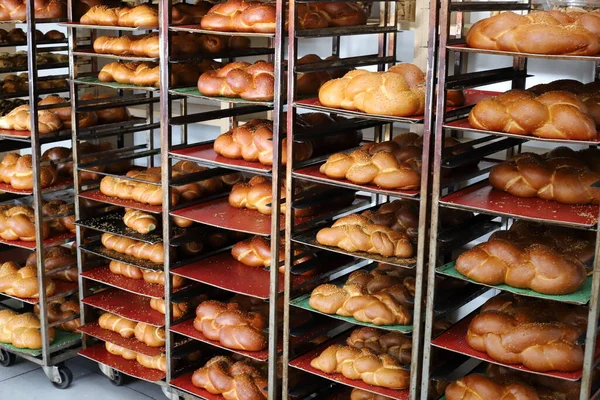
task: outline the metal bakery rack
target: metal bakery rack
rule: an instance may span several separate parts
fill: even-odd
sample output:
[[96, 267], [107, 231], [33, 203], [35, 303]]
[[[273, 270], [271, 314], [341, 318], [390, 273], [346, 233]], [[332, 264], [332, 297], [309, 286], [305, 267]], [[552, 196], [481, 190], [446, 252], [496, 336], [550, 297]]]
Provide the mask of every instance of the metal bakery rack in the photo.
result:
[[[66, 177], [51, 186], [42, 188], [40, 170], [50, 162], [42, 160], [42, 145], [68, 140], [71, 132], [67, 129], [49, 133], [41, 133], [38, 126], [38, 111], [56, 108], [51, 105], [37, 105], [41, 95], [68, 93], [66, 80], [64, 86], [40, 85], [43, 81], [67, 79], [67, 75], [59, 70], [68, 68], [67, 60], [57, 59], [42, 64], [40, 56], [44, 52], [67, 52], [66, 39], [36, 39], [36, 27], [46, 30], [61, 19], [33, 19], [35, 5], [32, 1], [26, 3], [26, 21], [1, 21], [1, 24], [21, 24], [26, 31], [26, 41], [3, 42], [0, 46], [7, 49], [26, 46], [26, 50], [17, 53], [26, 59], [26, 63], [20, 63], [0, 69], [0, 74], [6, 77], [11, 73], [26, 72], [28, 76], [27, 91], [21, 88], [1, 91], [0, 98], [7, 101], [19, 99], [29, 102], [31, 131], [0, 129], [0, 150], [8, 152], [30, 151], [32, 157], [33, 189], [16, 189], [5, 183], [0, 183], [0, 201], [3, 206], [23, 205], [32, 207], [35, 220], [35, 240], [29, 241], [0, 239], [0, 262], [12, 261], [22, 266], [28, 255], [35, 251], [35, 263], [37, 270], [39, 296], [32, 298], [21, 298], [0, 292], [0, 309], [11, 309], [20, 313], [31, 312], [34, 306], [38, 308], [42, 346], [38, 349], [18, 348], [8, 343], [0, 343], [0, 365], [10, 367], [18, 356], [41, 366], [50, 381], [57, 388], [66, 389], [73, 380], [72, 372], [63, 362], [76, 356], [81, 343], [80, 334], [56, 329], [60, 325], [79, 318], [75, 315], [56, 321], [50, 321], [48, 310], [53, 302], [62, 300], [77, 293], [77, 283], [54, 280], [56, 289], [52, 295], [47, 295], [45, 288], [55, 274], [73, 268], [74, 264], [50, 271], [45, 269], [45, 252], [54, 247], [65, 245], [74, 241], [75, 233], [54, 233], [44, 239], [42, 224], [48, 224], [59, 218], [71, 216], [68, 212], [53, 216], [45, 216], [42, 210], [43, 202], [55, 199], [70, 199], [72, 195], [72, 180]], [[55, 329], [55, 336], [51, 338], [50, 329]]]
[[[481, 223], [471, 227], [464, 242], [476, 240], [514, 220], [523, 220], [598, 232], [598, 207], [590, 205], [568, 205], [536, 198], [519, 198], [492, 188], [487, 179], [491, 165], [497, 162], [485, 158], [494, 154], [507, 158], [519, 152], [525, 143], [534, 146], [543, 142], [558, 146], [566, 144], [596, 146], [597, 141], [579, 141], [544, 139], [475, 129], [467, 120], [469, 108], [453, 112], [443, 109], [447, 90], [473, 88], [500, 82], [509, 82], [514, 89], [524, 89], [528, 75], [527, 62], [529, 58], [542, 58], [550, 69], [555, 60], [566, 60], [572, 62], [592, 61], [598, 66], [598, 56], [555, 56], [483, 50], [468, 47], [463, 36], [463, 27], [466, 14], [474, 12], [525, 11], [533, 9], [529, 2], [460, 2], [441, 0], [432, 5], [431, 19], [440, 21], [430, 30], [430, 39], [439, 49], [437, 62], [438, 90], [433, 135], [435, 146], [432, 155], [431, 225], [429, 235], [429, 266], [427, 281], [423, 366], [421, 384], [422, 398], [427, 398], [429, 377], [455, 380], [478, 368], [481, 361], [499, 364], [484, 353], [473, 350], [465, 342], [467, 327], [474, 314], [454, 316], [454, 325], [441, 335], [433, 333], [435, 291], [437, 278], [445, 276], [464, 280], [488, 290], [485, 296], [474, 300], [472, 309], [476, 308], [491, 295], [500, 291], [589, 307], [587, 332], [581, 340], [585, 345], [583, 370], [570, 373], [540, 373], [555, 378], [581, 382], [580, 400], [597, 397], [597, 383], [592, 383], [592, 373], [598, 362], [597, 332], [598, 302], [600, 293], [599, 236], [596, 235], [593, 274], [578, 292], [568, 295], [545, 295], [526, 289], [517, 289], [506, 285], [486, 286], [470, 280], [456, 270], [454, 262], [456, 254], [444, 254], [445, 245], [440, 228], [440, 216], [447, 208], [474, 212]], [[465, 63], [471, 54], [491, 54], [512, 59], [512, 66], [465, 73]], [[444, 172], [449, 168], [467, 165], [478, 160], [489, 163], [481, 174], [444, 182]], [[451, 155], [443, 150], [445, 139], [458, 134], [469, 134], [470, 140], [462, 142], [471, 148], [459, 155]], [[440, 369], [434, 365], [434, 352], [454, 361]], [[536, 374], [521, 365], [507, 367]], [[454, 244], [451, 249], [458, 249], [462, 246]]]

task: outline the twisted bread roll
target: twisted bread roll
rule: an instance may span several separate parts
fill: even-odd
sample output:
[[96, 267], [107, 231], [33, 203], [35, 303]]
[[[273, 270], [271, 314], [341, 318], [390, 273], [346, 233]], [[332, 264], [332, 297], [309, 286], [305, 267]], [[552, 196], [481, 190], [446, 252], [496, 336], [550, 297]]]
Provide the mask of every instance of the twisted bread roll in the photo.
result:
[[155, 230], [158, 224], [156, 218], [152, 215], [142, 211], [133, 209], [127, 209], [123, 217], [123, 220], [126, 226], [134, 230], [139, 233], [146, 234], [150, 232]]
[[359, 270], [352, 272], [347, 279], [346, 284], [357, 284], [366, 290], [367, 294], [384, 294], [391, 297], [396, 303], [409, 310], [413, 310], [414, 302], [415, 285], [414, 274], [406, 274], [403, 276], [394, 276], [377, 269], [371, 271]]
[[199, 91], [206, 96], [219, 96], [233, 98], [241, 98], [246, 100], [263, 101], [268, 101], [273, 100], [274, 94], [274, 68], [273, 63], [262, 61], [258, 61], [253, 64], [245, 62], [232, 62], [217, 70], [204, 72], [200, 77], [197, 84]]
[[[41, 326], [39, 319], [32, 313], [26, 313], [20, 314], [8, 309], [4, 309], [0, 311], [0, 342], [11, 344], [17, 348], [30, 349], [39, 349], [43, 346], [41, 334], [40, 330]], [[49, 328], [47, 332], [50, 344], [54, 341], [55, 331], [53, 328]]]
[[446, 389], [445, 394], [447, 400], [487, 399], [510, 400], [541, 400], [536, 390], [532, 387], [519, 382], [508, 382], [506, 383], [498, 382], [480, 374], [471, 374], [451, 383]]
[[109, 269], [113, 274], [125, 276], [125, 277], [138, 280], [143, 279], [143, 274], [141, 269], [134, 266], [116, 261], [112, 260], [109, 264]]
[[[44, 251], [44, 267], [47, 272], [51, 272], [54, 270], [64, 268], [71, 265], [74, 267], [51, 274], [54, 279], [70, 282], [77, 282], [78, 277], [77, 266], [77, 259], [73, 253], [68, 248], [58, 246], [60, 247], [53, 247]], [[26, 261], [26, 266], [30, 266], [36, 268], [37, 265], [36, 252], [32, 252], [28, 257]]]
[[[64, 128], [68, 129], [72, 129], [71, 116], [71, 107], [62, 107], [58, 108], [53, 108], [48, 111], [50, 111], [59, 117]], [[96, 125], [98, 120], [96, 112], [77, 112], [78, 124], [79, 128], [85, 128], [91, 126]], [[63, 104], [68, 105], [70, 104], [69, 100], [56, 95], [50, 95], [38, 102], [38, 105], [42, 106], [47, 105]]]
[[352, 379], [361, 380], [367, 384], [394, 389], [406, 389], [409, 385], [409, 372], [401, 368], [397, 362], [388, 354], [377, 355], [367, 348], [359, 349], [353, 347], [338, 345], [336, 344], [329, 347], [318, 356], [311, 361], [311, 366], [314, 368], [329, 374], [336, 373], [340, 373], [348, 379]]
[[[159, 87], [160, 83], [159, 68], [158, 64], [145, 62], [129, 62], [125, 63], [117, 62], [113, 62], [104, 66], [98, 75], [98, 79], [102, 82], [115, 82], [140, 86], [150, 86]], [[214, 70], [219, 64], [211, 60], [206, 60], [200, 63], [181, 63], [173, 64], [170, 78], [172, 87], [194, 86], [203, 72]]]
[[[13, 262], [4, 262], [0, 267], [0, 293], [4, 293], [10, 296], [21, 298], [39, 298], [39, 283], [37, 275], [37, 268], [30, 266], [20, 267]], [[56, 291], [56, 286], [52, 279], [46, 278], [46, 296], [52, 296]]]
[[[172, 311], [171, 311], [173, 319], [178, 319], [182, 317], [188, 313], [189, 309], [189, 304], [186, 302], [178, 302], [176, 303], [172, 303]], [[165, 300], [163, 299], [152, 298], [150, 301], [150, 307], [154, 310], [163, 314], [165, 314]]]
[[[250, 239], [238, 242], [232, 247], [231, 252], [233, 257], [245, 265], [257, 268], [267, 268], [271, 266], [271, 249], [270, 241], [260, 236], [255, 236]], [[280, 273], [284, 273], [285, 269], [285, 265], [282, 264], [285, 257], [284, 244], [281, 242], [279, 257], [279, 265], [278, 269]], [[300, 256], [303, 252], [303, 248], [293, 245], [293, 256]], [[293, 260], [293, 265], [295, 265], [306, 261], [311, 256], [304, 256]], [[307, 273], [310, 274], [312, 270]]]
[[363, 390], [355, 388], [353, 388], [351, 393], [350, 396], [350, 400], [389, 400], [392, 398]]
[[[66, 2], [59, 0], [45, 0], [37, 1], [34, 4], [35, 19], [47, 19], [64, 18], [67, 16], [66, 11]], [[26, 2], [19, 0], [8, 0], [1, 3], [0, 8], [0, 21], [26, 21]]]
[[127, 360], [136, 360], [138, 354], [131, 350], [127, 349], [123, 347], [109, 342], [105, 342], [105, 347], [108, 352], [114, 355], [118, 355], [122, 357]]
[[194, 328], [204, 334], [208, 339], [220, 342], [224, 347], [237, 350], [254, 351], [260, 351], [267, 347], [267, 339], [264, 330], [267, 325], [266, 320], [262, 314], [258, 312], [244, 312], [238, 303], [225, 303], [209, 300], [201, 303], [196, 309], [196, 317], [194, 321]]
[[396, 232], [385, 226], [371, 223], [366, 217], [356, 214], [352, 214], [339, 219], [329, 228], [323, 228], [317, 233], [316, 240], [321, 244], [328, 246], [338, 247], [349, 252], [353, 252], [360, 251], [389, 257], [393, 256], [403, 258], [410, 258], [413, 254], [413, 248], [408, 235], [402, 232]]
[[102, 5], [94, 6], [80, 18], [80, 24], [91, 25], [113, 26], [134, 27], [149, 27], [158, 26], [158, 10], [148, 5], [145, 4], [131, 8], [125, 7], [111, 7]]
[[98, 323], [101, 328], [109, 330], [115, 332], [119, 334], [125, 338], [131, 338], [135, 336], [135, 329], [137, 324], [136, 322], [114, 314], [108, 313], [102, 314], [98, 320]]
[[111, 250], [137, 258], [150, 261], [159, 264], [164, 262], [164, 248], [163, 243], [150, 244], [138, 241], [125, 237], [115, 235], [108, 233], [104, 233], [101, 238], [102, 245], [110, 250]]
[[505, 12], [479, 21], [472, 25], [467, 34], [466, 38], [467, 44], [471, 47], [483, 49], [521, 52], [538, 54], [563, 55], [596, 55], [600, 50], [598, 35], [600, 31], [600, 16], [596, 13], [567, 13], [553, 10], [544, 12], [532, 12], [526, 15], [519, 15], [512, 12]]
[[[155, 205], [162, 205], [162, 189], [160, 185], [134, 181], [126, 179], [109, 176], [105, 176], [100, 183], [100, 191], [104, 194], [111, 197], [116, 197], [125, 200], [131, 200], [146, 204]], [[172, 203], [176, 204], [179, 197], [177, 192], [173, 191], [172, 194]]]
[[[259, 211], [261, 214], [270, 215], [272, 211], [271, 206], [272, 196], [271, 187], [272, 185], [270, 179], [260, 176], [253, 176], [248, 183], [239, 183], [233, 186], [229, 196], [229, 203], [232, 207], [239, 208], [246, 208]], [[286, 194], [284, 189], [282, 186], [281, 192], [282, 200]], [[281, 213], [285, 213], [285, 204], [281, 204]]]
[[326, 82], [319, 90], [319, 100], [324, 106], [366, 112], [364, 113], [406, 117], [414, 115], [422, 115], [424, 111], [424, 87], [421, 86], [423, 73], [413, 64], [399, 64], [392, 67], [386, 72], [371, 72], [364, 70], [354, 70], [347, 73], [343, 77]]
[[135, 326], [134, 332], [136, 339], [141, 342], [151, 347], [161, 347], [165, 345], [165, 332], [164, 328], [157, 327], [140, 322]]
[[567, 204], [600, 204], [600, 189], [590, 186], [600, 179], [600, 174], [591, 171], [584, 163], [579, 160], [568, 158], [558, 158], [546, 157], [531, 153], [522, 153], [493, 167], [489, 176], [490, 183], [495, 189], [507, 192], [514, 196], [521, 197], [538, 197], [545, 200], [552, 200]]
[[[154, 284], [158, 284], [164, 286], [165, 284], [165, 273], [162, 271], [158, 271], [142, 270], [143, 280], [148, 283]], [[172, 289], [177, 289], [184, 286], [186, 282], [185, 278], [174, 274], [171, 278], [171, 283]]]
[[162, 354], [154, 356], [143, 355], [138, 353], [136, 356], [136, 361], [143, 366], [147, 368], [159, 370], [166, 373], [166, 355]]
[[478, 129], [496, 131], [554, 139], [585, 140], [594, 140], [597, 136], [596, 124], [587, 114], [589, 109], [576, 95], [565, 91], [551, 91], [537, 96], [530, 92], [522, 90], [511, 90], [497, 96], [485, 99], [477, 103], [469, 115], [469, 121], [472, 126]]
[[[31, 131], [30, 109], [28, 105], [22, 105], [17, 107], [4, 116], [0, 117], [0, 129], [27, 131]], [[40, 134], [45, 134], [57, 131], [63, 126], [62, 122], [58, 116], [49, 110], [38, 110], [38, 130]]]
[[380, 206], [377, 211], [368, 210], [360, 214], [367, 218], [371, 223], [385, 226], [394, 231], [406, 233], [410, 238], [416, 238], [418, 233], [419, 211], [414, 202], [402, 200], [393, 200], [392, 202], [386, 203]]
[[[35, 241], [35, 231], [36, 233], [34, 212], [32, 207], [22, 206], [0, 205], [0, 238], [7, 240]], [[50, 236], [50, 226], [45, 222], [43, 222], [41, 231], [43, 240]]]
[[[49, 302], [47, 306], [48, 321], [52, 324], [75, 316], [79, 316], [80, 310], [79, 304], [73, 301], [61, 298], [59, 299], [55, 299]], [[56, 325], [57, 330], [72, 332], [78, 332], [78, 328], [81, 326], [81, 322], [79, 318], [78, 318]], [[39, 306], [37, 303], [34, 307], [34, 314], [39, 317], [40, 313]]]
[[194, 386], [202, 388], [213, 394], [219, 394], [223, 396], [225, 400], [266, 400], [268, 395], [265, 389], [268, 386], [267, 381], [256, 368], [247, 361], [237, 361], [225, 356], [218, 356], [211, 359], [201, 368], [194, 372], [191, 379]]
[[358, 349], [367, 348], [377, 355], [388, 354], [394, 358], [399, 364], [410, 364], [411, 360], [412, 342], [411, 338], [405, 336], [397, 332], [385, 332], [372, 328], [365, 327], [353, 330], [346, 342], [347, 345]]
[[[255, 119], [243, 125], [233, 128], [217, 137], [214, 143], [213, 148], [216, 153], [224, 157], [232, 159], [242, 159], [246, 161], [253, 162], [257, 161], [264, 165], [272, 165], [273, 161], [273, 139], [272, 121]], [[302, 143], [294, 143], [294, 161], [303, 161], [309, 159], [312, 154], [312, 144], [308, 142]], [[283, 139], [281, 159], [284, 166], [287, 161], [287, 151], [286, 147], [287, 139]]]
[[[10, 184], [14, 189], [23, 190], [29, 190], [33, 188], [33, 178], [32, 155], [26, 155], [20, 156], [16, 153], [8, 153], [2, 160], [0, 164], [0, 181]], [[50, 165], [41, 165], [39, 169], [40, 188], [45, 188], [54, 184], [58, 179], [56, 169]]]
[[43, 216], [47, 218], [52, 218], [49, 222], [52, 232], [57, 234], [67, 232], [76, 233], [76, 228], [74, 212], [74, 204], [66, 202], [62, 200], [51, 200], [44, 203], [42, 209]]

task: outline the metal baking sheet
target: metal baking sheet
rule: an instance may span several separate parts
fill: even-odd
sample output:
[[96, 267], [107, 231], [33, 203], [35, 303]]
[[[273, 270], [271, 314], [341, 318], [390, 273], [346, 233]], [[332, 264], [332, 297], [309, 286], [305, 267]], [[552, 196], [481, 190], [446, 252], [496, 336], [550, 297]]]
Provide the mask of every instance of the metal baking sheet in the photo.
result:
[[102, 82], [96, 77], [83, 77], [81, 78], [74, 79], [74, 83], [81, 84], [99, 86], [107, 87], [120, 90], [135, 90], [154, 91], [158, 91], [159, 89], [158, 87], [150, 86], [140, 86], [129, 84], [123, 84], [115, 82]]
[[[572, 381], [576, 381], [580, 379], [582, 375], [582, 370], [574, 372], [539, 372], [533, 371], [518, 364], [513, 365], [500, 363], [489, 357], [486, 353], [477, 351], [473, 349], [467, 344], [466, 339], [469, 324], [474, 317], [481, 311], [478, 309], [457, 323], [441, 335], [432, 340], [432, 345], [464, 355], [482, 360], [487, 362], [530, 373], [568, 380]], [[600, 337], [598, 337], [594, 359], [597, 359], [600, 355]]]
[[[54, 353], [65, 348], [73, 346], [81, 341], [81, 336], [78, 334], [57, 330], [55, 330], [55, 336], [54, 341], [50, 344], [49, 348], [50, 354]], [[0, 342], [0, 348], [3, 348], [14, 354], [19, 355], [19, 353], [26, 354], [30, 356], [37, 357], [42, 354], [42, 349], [23, 349], [17, 348], [11, 344]]]
[[193, 371], [182, 375], [170, 381], [170, 385], [181, 391], [185, 392], [206, 400], [222, 400], [225, 398], [221, 395], [213, 394], [204, 389], [194, 386], [191, 379], [193, 374]]
[[162, 212], [162, 206], [158, 206], [140, 203], [132, 200], [125, 200], [115, 197], [108, 196], [104, 194], [98, 189], [92, 190], [80, 193], [79, 196], [88, 199], [92, 200], [117, 206], [135, 209], [143, 211], [154, 214], [158, 214]]
[[564, 295], [552, 295], [539, 293], [529, 289], [516, 288], [505, 284], [497, 285], [487, 285], [468, 278], [455, 269], [455, 260], [437, 269], [436, 271], [440, 274], [463, 280], [477, 284], [513, 293], [520, 295], [545, 299], [573, 304], [587, 304], [591, 297], [592, 277], [590, 276], [587, 278], [583, 286], [577, 291], [573, 293]]
[[295, 359], [290, 361], [289, 365], [314, 375], [316, 375], [344, 385], [360, 389], [373, 393], [399, 400], [407, 400], [409, 397], [409, 389], [402, 390], [398, 390], [366, 384], [361, 380], [352, 380], [345, 377], [341, 374], [328, 374], [314, 368], [310, 365], [311, 361], [319, 355], [336, 340], [334, 339], [333, 341], [329, 341], [319, 346], [313, 350]]
[[98, 339], [115, 344], [141, 354], [152, 356], [156, 356], [165, 353], [165, 347], [151, 347], [141, 342], [134, 337], [130, 338], [125, 338], [113, 331], [107, 329], [101, 328], [97, 322], [93, 322], [82, 326], [78, 328], [81, 332]]
[[140, 31], [138, 32], [153, 30], [158, 29], [158, 27], [124, 27], [118, 26], [100, 25], [96, 25], [84, 24], [77, 22], [70, 22], [66, 23], [58, 23], [59, 26], [75, 28], [84, 29], [112, 30], [119, 31]]
[[[78, 291], [78, 286], [77, 282], [69, 282], [58, 280], [54, 280], [55, 286], [56, 287], [55, 292], [52, 296], [47, 296], [47, 298], [63, 298], [75, 293]], [[10, 295], [0, 292], [0, 295], [16, 299], [25, 303], [32, 304], [39, 304], [39, 298], [22, 298]]]
[[73, 51], [72, 54], [82, 56], [92, 57], [107, 58], [111, 59], [132, 61], [147, 62], [158, 62], [160, 58], [156, 57], [157, 58], [139, 56], [127, 55], [118, 55], [101, 53], [97, 53], [93, 50], [81, 50]]
[[550, 222], [567, 226], [590, 227], [596, 224], [598, 220], [598, 205], [571, 205], [535, 198], [521, 198], [502, 191], [496, 190], [486, 181], [468, 187], [462, 190], [455, 192], [440, 199], [440, 203], [450, 207], [502, 216], [508, 216], [540, 222]]
[[240, 354], [247, 357], [261, 361], [267, 361], [269, 354], [268, 348], [261, 351], [253, 351], [236, 350], [225, 347], [219, 342], [208, 339], [200, 332], [193, 328], [194, 319], [189, 319], [171, 326], [171, 331], [182, 335], [211, 345], [232, 352]]
[[80, 246], [81, 249], [87, 252], [112, 260], [120, 262], [140, 268], [156, 271], [162, 271], [165, 267], [161, 264], [157, 264], [150, 261], [141, 259], [109, 249], [105, 248], [100, 241], [97, 241]]
[[567, 144], [583, 144], [596, 145], [600, 144], [600, 139], [592, 140], [591, 141], [585, 140], [552, 139], [538, 137], [530, 135], [521, 135], [502, 132], [483, 130], [475, 128], [470, 124], [468, 118], [461, 119], [443, 124], [443, 127], [447, 129], [454, 129], [488, 135], [503, 136], [536, 141], [555, 142]]
[[99, 217], [88, 218], [88, 219], [76, 221], [76, 224], [85, 227], [103, 232], [106, 232], [130, 238], [136, 240], [152, 244], [154, 244], [162, 242], [162, 232], [160, 227], [147, 234], [142, 234], [126, 226], [123, 220], [123, 213], [111, 213], [109, 214], [105, 214]]
[[337, 186], [346, 187], [351, 189], [358, 190], [404, 198], [414, 198], [418, 196], [421, 190], [405, 190], [383, 189], [373, 184], [365, 185], [356, 184], [344, 179], [333, 179], [320, 172], [319, 169], [322, 164], [318, 164], [299, 169], [293, 172], [293, 176], [303, 179], [319, 183], [323, 183]]
[[155, 298], [164, 298], [165, 293], [164, 286], [156, 284], [151, 284], [146, 282], [142, 279], [134, 279], [112, 273], [107, 265], [83, 272], [80, 275], [86, 278], [98, 282], [129, 292], [143, 296]]
[[600, 60], [600, 56], [586, 56], [564, 55], [550, 55], [507, 51], [478, 49], [469, 47], [465, 44], [460, 44], [456, 45], [447, 45], [446, 48], [449, 51], [453, 51], [471, 53], [476, 53], [496, 55], [501, 55], [513, 57], [542, 58], [546, 59], [567, 60], [592, 61], [596, 62]]
[[[314, 247], [346, 255], [363, 259], [376, 261], [412, 269], [416, 266], [416, 258], [410, 258], [404, 259], [396, 257], [385, 257], [380, 255], [363, 252], [348, 252], [340, 248], [331, 246], [326, 246], [319, 243], [316, 239], [316, 235], [320, 229], [325, 228], [322, 226], [317, 228], [297, 234], [292, 236], [292, 241]], [[416, 243], [412, 244], [416, 253]]]
[[[62, 234], [53, 236], [45, 240], [44, 241], [44, 247], [50, 247], [55, 246], [75, 240], [75, 234], [68, 232]], [[37, 241], [24, 241], [18, 240], [12, 241], [0, 239], [0, 243], [2, 243], [10, 246], [33, 250], [37, 247]]]
[[165, 325], [165, 316], [157, 311], [153, 310], [150, 306], [150, 299], [145, 297], [133, 294], [128, 292], [115, 289], [110, 289], [100, 293], [87, 297], [82, 300], [83, 303], [137, 322], [143, 322], [154, 326], [161, 327]]
[[161, 380], [165, 378], [166, 374], [159, 370], [144, 367], [135, 360], [127, 360], [120, 356], [111, 354], [106, 350], [104, 342], [95, 345], [79, 351], [79, 355], [83, 356], [96, 362], [104, 364], [118, 371], [130, 376], [153, 383]]
[[168, 91], [171, 93], [177, 95], [181, 95], [209, 100], [229, 103], [246, 104], [258, 105], [273, 106], [273, 101], [255, 101], [247, 100], [239, 98], [234, 98], [214, 96], [206, 96], [201, 93], [196, 87], [185, 87], [187, 88], [172, 89]]
[[176, 26], [171, 26], [168, 28], [172, 31], [181, 31], [186, 32], [201, 33], [211, 35], [232, 36], [255, 37], [266, 37], [268, 38], [275, 37], [275, 33], [264, 33], [242, 32], [232, 32], [218, 31], [202, 29], [200, 25], [180, 25]]
[[[70, 188], [73, 184], [73, 179], [60, 179], [57, 183], [42, 189], [42, 193], [47, 193], [52, 191], [56, 191]], [[33, 195], [33, 189], [15, 189], [9, 184], [0, 181], [0, 192], [4, 192], [8, 193], [26, 195]]]
[[213, 149], [213, 143], [210, 143], [202, 145], [169, 151], [171, 155], [180, 159], [203, 163], [245, 172], [260, 174], [270, 174], [272, 169], [272, 165], [263, 165], [258, 162], [249, 162], [242, 159], [231, 159], [218, 155]]

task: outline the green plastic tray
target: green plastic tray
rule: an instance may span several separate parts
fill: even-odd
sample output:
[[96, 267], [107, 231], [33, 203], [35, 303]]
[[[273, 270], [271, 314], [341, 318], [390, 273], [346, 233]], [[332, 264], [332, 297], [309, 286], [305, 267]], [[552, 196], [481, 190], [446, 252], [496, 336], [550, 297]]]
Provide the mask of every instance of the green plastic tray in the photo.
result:
[[520, 295], [545, 299], [575, 304], [587, 304], [591, 297], [592, 278], [591, 276], [587, 278], [583, 286], [576, 292], [564, 295], [552, 295], [539, 293], [529, 289], [522, 289], [513, 287], [505, 284], [497, 285], [487, 285], [470, 279], [458, 272], [455, 267], [455, 260], [437, 269], [437, 272], [444, 275], [468, 281], [476, 284], [490, 287]]
[[140, 86], [129, 84], [122, 84], [115, 82], [102, 82], [96, 77], [86, 77], [82, 78], [78, 78], [73, 81], [80, 84], [85, 84], [92, 85], [108, 87], [116, 89], [129, 90], [135, 90], [156, 91], [160, 89], [158, 87], [150, 86]]
[[[50, 347], [50, 353], [54, 352], [69, 346], [69, 345], [74, 344], [81, 340], [81, 335], [63, 331], [55, 330], [55, 338]], [[42, 349], [21, 349], [14, 346], [10, 344], [0, 342], [0, 347], [4, 348], [10, 352], [15, 354], [24, 353], [34, 357], [36, 357], [42, 354]]]
[[250, 104], [258, 105], [273, 106], [274, 103], [271, 101], [255, 101], [247, 100], [239, 98], [235, 98], [212, 96], [206, 96], [201, 93], [196, 87], [188, 87], [175, 89], [170, 90], [170, 93], [211, 100], [225, 102], [233, 103]]

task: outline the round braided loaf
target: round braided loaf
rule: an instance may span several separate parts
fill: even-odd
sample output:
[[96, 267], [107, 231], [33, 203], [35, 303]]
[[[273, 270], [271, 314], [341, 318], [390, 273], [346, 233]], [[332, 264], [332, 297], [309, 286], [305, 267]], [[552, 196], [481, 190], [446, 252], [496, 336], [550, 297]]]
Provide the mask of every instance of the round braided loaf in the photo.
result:
[[[0, 180], [11, 185], [15, 189], [25, 190], [33, 188], [33, 178], [32, 155], [26, 155], [20, 156], [16, 153], [8, 153], [0, 163]], [[57, 171], [52, 165], [41, 165], [39, 169], [40, 188], [45, 188], [50, 186], [58, 180]]]
[[197, 83], [198, 89], [204, 96], [219, 96], [233, 98], [241, 98], [246, 100], [263, 101], [271, 101], [274, 97], [274, 67], [273, 63], [262, 61], [258, 61], [253, 64], [245, 62], [239, 61], [230, 63], [219, 69], [202, 73]]
[[[37, 268], [33, 266], [20, 267], [13, 262], [6, 262], [0, 265], [0, 293], [4, 293], [8, 295], [20, 298], [39, 298], [39, 281], [37, 275]], [[56, 290], [56, 284], [50, 279], [46, 279], [46, 296], [52, 296]]]
[[[0, 342], [11, 344], [17, 348], [30, 349], [40, 349], [43, 345], [40, 329], [41, 325], [39, 318], [32, 313], [26, 313], [20, 314], [11, 310], [5, 309], [0, 310]], [[48, 328], [48, 339], [50, 344], [54, 341], [55, 331], [53, 328]]]
[[[36, 231], [35, 226], [35, 218], [33, 208], [26, 206], [20, 206], [2, 205], [0, 208], [0, 238], [7, 240], [18, 240], [31, 242], [36, 240], [35, 235]], [[42, 238], [44, 239], [48, 238], [51, 232], [49, 224], [43, 221], [42, 226]]]

